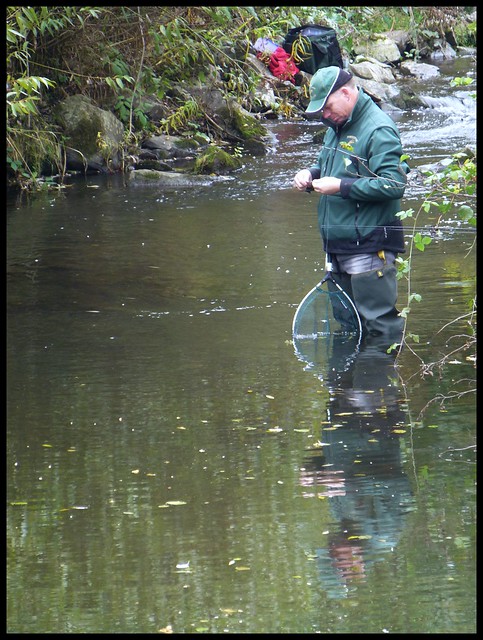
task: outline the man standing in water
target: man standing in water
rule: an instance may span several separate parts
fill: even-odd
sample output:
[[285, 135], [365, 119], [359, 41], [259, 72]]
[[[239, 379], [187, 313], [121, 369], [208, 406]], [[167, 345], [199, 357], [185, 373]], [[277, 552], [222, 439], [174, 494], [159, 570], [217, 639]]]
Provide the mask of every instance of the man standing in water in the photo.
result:
[[402, 222], [395, 214], [401, 210], [400, 200], [405, 190], [409, 167], [401, 161], [402, 150], [400, 136], [396, 125], [356, 83], [351, 72], [332, 66], [318, 70], [313, 76], [310, 85], [310, 102], [305, 112], [312, 117], [317, 116], [328, 128], [316, 165], [299, 171], [294, 177], [294, 186], [301, 191], [310, 188], [320, 194], [318, 209], [318, 222], [325, 250], [332, 258], [334, 278], [353, 300], [361, 318], [364, 335], [381, 335], [393, 341], [401, 340], [404, 323], [396, 308], [397, 286], [395, 260], [398, 254], [405, 252]]

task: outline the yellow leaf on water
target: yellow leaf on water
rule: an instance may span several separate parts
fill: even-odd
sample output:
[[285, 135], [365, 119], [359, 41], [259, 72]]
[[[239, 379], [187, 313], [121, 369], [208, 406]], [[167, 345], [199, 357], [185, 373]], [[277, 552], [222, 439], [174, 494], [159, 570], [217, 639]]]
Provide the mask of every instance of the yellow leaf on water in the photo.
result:
[[220, 611], [229, 615], [241, 612], [241, 610], [232, 609], [228, 608], [220, 608]]

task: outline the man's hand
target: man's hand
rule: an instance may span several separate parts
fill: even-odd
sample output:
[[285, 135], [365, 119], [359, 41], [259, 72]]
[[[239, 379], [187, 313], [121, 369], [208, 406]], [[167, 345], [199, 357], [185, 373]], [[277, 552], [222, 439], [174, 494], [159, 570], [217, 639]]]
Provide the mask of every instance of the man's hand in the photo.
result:
[[302, 169], [295, 175], [293, 184], [296, 189], [300, 190], [304, 190], [308, 187], [312, 185], [312, 176], [311, 172], [307, 169]]
[[324, 195], [331, 195], [339, 193], [340, 189], [341, 179], [333, 177], [327, 176], [312, 181], [312, 185], [315, 191]]

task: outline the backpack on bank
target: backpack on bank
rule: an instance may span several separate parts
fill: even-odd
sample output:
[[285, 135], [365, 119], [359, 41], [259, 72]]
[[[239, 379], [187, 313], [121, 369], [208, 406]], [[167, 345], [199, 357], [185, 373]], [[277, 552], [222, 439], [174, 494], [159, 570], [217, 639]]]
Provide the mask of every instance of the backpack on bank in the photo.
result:
[[334, 66], [343, 67], [342, 55], [335, 30], [325, 26], [313, 24], [307, 24], [290, 29], [285, 37], [283, 44], [283, 48], [292, 58], [299, 69], [313, 75], [318, 69], [330, 66]]

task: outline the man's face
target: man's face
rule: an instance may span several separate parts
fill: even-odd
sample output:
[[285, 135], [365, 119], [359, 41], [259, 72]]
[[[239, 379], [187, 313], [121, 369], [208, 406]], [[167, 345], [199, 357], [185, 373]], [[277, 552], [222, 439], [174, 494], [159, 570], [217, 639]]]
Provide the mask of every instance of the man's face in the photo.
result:
[[336, 125], [341, 125], [347, 120], [353, 108], [352, 95], [348, 88], [342, 87], [329, 96], [321, 113], [323, 119], [329, 120]]

